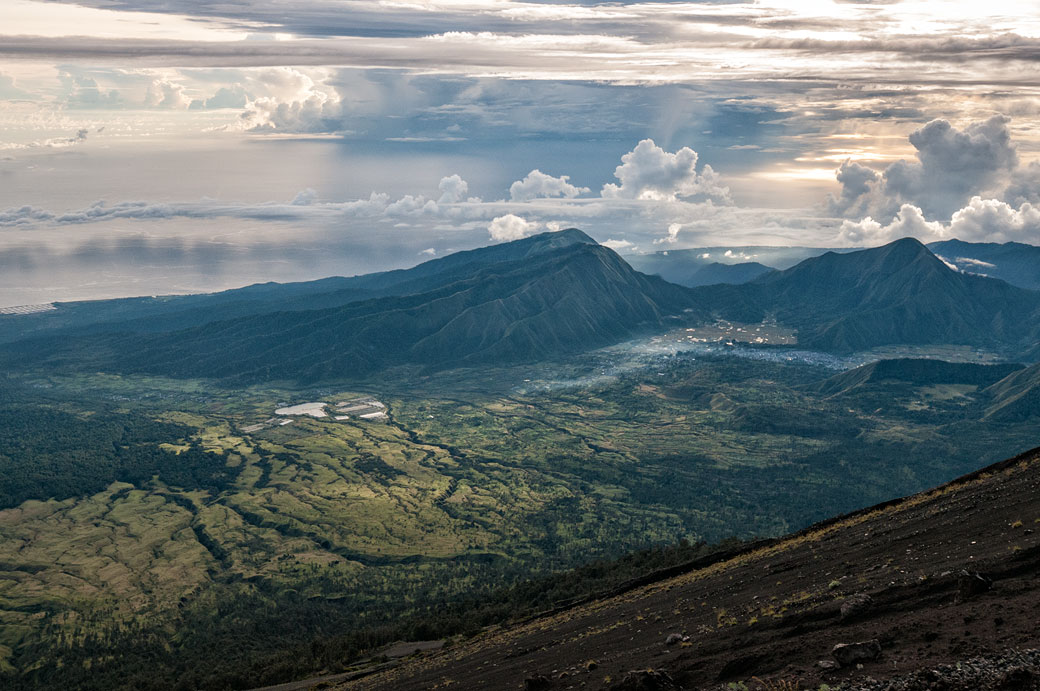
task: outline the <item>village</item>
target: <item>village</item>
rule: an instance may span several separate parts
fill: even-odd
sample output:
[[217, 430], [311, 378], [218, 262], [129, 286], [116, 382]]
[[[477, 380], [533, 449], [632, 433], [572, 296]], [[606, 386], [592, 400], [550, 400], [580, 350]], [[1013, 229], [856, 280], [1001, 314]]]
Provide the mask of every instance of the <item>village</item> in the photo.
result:
[[321, 419], [332, 417], [335, 421], [343, 422], [354, 418], [371, 422], [383, 422], [388, 420], [387, 405], [369, 395], [345, 400], [332, 404], [325, 402], [310, 402], [280, 407], [274, 411], [274, 416], [262, 422], [243, 427], [242, 431], [246, 433], [254, 433], [266, 428], [289, 425], [293, 423], [297, 418], [306, 416]]

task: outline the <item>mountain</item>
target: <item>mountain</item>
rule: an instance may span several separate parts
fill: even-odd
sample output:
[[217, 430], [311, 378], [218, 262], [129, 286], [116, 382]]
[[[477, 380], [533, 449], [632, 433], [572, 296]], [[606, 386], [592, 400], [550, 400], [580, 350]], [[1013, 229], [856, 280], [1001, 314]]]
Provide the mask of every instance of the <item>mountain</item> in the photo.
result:
[[717, 246], [711, 247], [661, 251], [642, 254], [624, 254], [624, 258], [638, 271], [651, 275], [658, 275], [666, 280], [683, 285], [683, 281], [698, 269], [712, 263], [731, 265], [743, 263], [760, 263], [771, 268], [787, 269], [806, 259], [819, 256], [829, 251], [840, 253], [853, 252], [856, 248], [823, 248], [788, 246]]
[[758, 278], [774, 270], [770, 267], [757, 262], [748, 262], [736, 264], [725, 264], [714, 262], [694, 271], [687, 280], [678, 282], [679, 284], [694, 287], [716, 284], [742, 284]]
[[1034, 615], [1040, 605], [1040, 541], [1036, 499], [1040, 486], [1040, 449], [963, 476], [936, 489], [827, 520], [786, 537], [754, 543], [720, 556], [697, 559], [523, 621], [452, 645], [449, 650], [419, 655], [359, 680], [328, 684], [336, 688], [405, 691], [434, 688], [450, 679], [453, 689], [543, 689], [592, 688], [613, 690], [716, 691], [739, 688], [788, 689], [840, 688], [855, 691], [942, 689], [952, 691], [1040, 688], [1040, 637]]
[[1040, 348], [1040, 293], [1012, 286], [1002, 281], [952, 270], [918, 241], [907, 238], [879, 248], [842, 253], [828, 252], [783, 271], [769, 271], [742, 285], [716, 282], [716, 278], [768, 270], [763, 264], [703, 265], [694, 274], [714, 284], [689, 289], [637, 272], [616, 254], [574, 229], [450, 255], [405, 270], [292, 284], [262, 284], [212, 295], [72, 304], [44, 314], [2, 317], [7, 351], [23, 362], [185, 376], [232, 376], [260, 379], [358, 376], [401, 364], [443, 367], [477, 363], [535, 361], [615, 343], [641, 332], [663, 329], [681, 314], [687, 322], [716, 318], [755, 323], [769, 317], [797, 330], [799, 346], [834, 353], [848, 353], [888, 344], [960, 344], [987, 348], [1029, 360]]
[[164, 333], [106, 334], [80, 339], [72, 349], [63, 339], [37, 340], [19, 346], [19, 352], [35, 357], [50, 356], [49, 363], [95, 366], [101, 369], [194, 377], [243, 377], [251, 380], [340, 378], [363, 375], [397, 365], [443, 366], [528, 361], [550, 358], [623, 340], [644, 330], [657, 329], [692, 305], [688, 290], [636, 272], [609, 248], [581, 241], [558, 243], [532, 254], [530, 243], [495, 252], [510, 259], [482, 267], [473, 262], [444, 262], [448, 269], [426, 276], [411, 275], [411, 286], [431, 279], [434, 289], [410, 294], [359, 301], [327, 309], [273, 312], [208, 323], [204, 326]]
[[688, 287], [697, 287], [718, 284], [731, 284], [735, 285], [746, 283], [772, 271], [772, 268], [756, 262], [748, 262], [736, 264], [725, 264], [717, 262], [714, 262], [695, 267], [684, 275], [677, 278], [665, 279], [677, 284]]
[[55, 304], [56, 309], [29, 315], [0, 315], [0, 343], [22, 339], [30, 335], [51, 333], [158, 332], [182, 329], [237, 317], [281, 311], [302, 311], [341, 306], [353, 302], [391, 295], [404, 295], [428, 291], [455, 281], [479, 269], [503, 262], [524, 260], [577, 244], [598, 244], [579, 229], [568, 229], [558, 232], [541, 234], [515, 241], [452, 254], [425, 262], [409, 269], [396, 270], [351, 277], [332, 277], [311, 281], [282, 284], [270, 282], [211, 294], [132, 298]]
[[[656, 275], [670, 282], [687, 287], [695, 287], [716, 284], [738, 284], [748, 282], [774, 269], [755, 261], [726, 261], [727, 255], [725, 251], [697, 250], [671, 250], [673, 251], [639, 255], [625, 255], [626, 261], [637, 270], [648, 275]], [[741, 252], [737, 257], [751, 256]]]
[[953, 271], [916, 239], [904, 238], [882, 247], [842, 254], [831, 252], [804, 261], [789, 269], [768, 274], [742, 286], [710, 286], [693, 290], [700, 304], [709, 305], [721, 317], [751, 321], [773, 315], [779, 323], [798, 329], [799, 345], [828, 352], [847, 353], [888, 344], [964, 344], [1020, 353], [1035, 346], [1040, 330], [1040, 295], [999, 280]]
[[986, 410], [986, 418], [995, 421], [1013, 423], [1040, 416], [1040, 363], [1012, 374], [987, 388], [984, 393], [993, 399]]
[[834, 376], [814, 385], [811, 390], [826, 396], [845, 394], [868, 385], [894, 381], [919, 386], [942, 384], [963, 384], [986, 388], [1023, 369], [1023, 364], [1006, 364], [986, 365], [971, 363], [959, 363], [930, 359], [887, 359], [873, 362]]
[[971, 243], [954, 239], [928, 244], [930, 250], [963, 271], [1000, 279], [1016, 286], [1032, 290], [1040, 290], [1040, 247], [1017, 242], [999, 243]]

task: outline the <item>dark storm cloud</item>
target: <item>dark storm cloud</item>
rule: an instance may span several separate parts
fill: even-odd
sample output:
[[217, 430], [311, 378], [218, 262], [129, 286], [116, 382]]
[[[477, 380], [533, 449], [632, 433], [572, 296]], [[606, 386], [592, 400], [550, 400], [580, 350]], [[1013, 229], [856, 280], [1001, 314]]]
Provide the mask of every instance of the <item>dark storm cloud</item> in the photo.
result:
[[931, 217], [948, 218], [967, 203], [972, 196], [994, 192], [1007, 183], [1020, 162], [1009, 131], [1010, 118], [998, 114], [984, 121], [973, 122], [960, 131], [943, 119], [933, 120], [910, 134], [909, 142], [917, 151], [917, 161], [899, 160], [887, 167], [880, 175], [858, 163], [848, 162], [838, 171], [838, 180], [842, 185], [841, 197], [830, 201], [835, 212], [856, 216], [868, 213], [877, 217], [888, 218], [904, 204], [913, 204]]

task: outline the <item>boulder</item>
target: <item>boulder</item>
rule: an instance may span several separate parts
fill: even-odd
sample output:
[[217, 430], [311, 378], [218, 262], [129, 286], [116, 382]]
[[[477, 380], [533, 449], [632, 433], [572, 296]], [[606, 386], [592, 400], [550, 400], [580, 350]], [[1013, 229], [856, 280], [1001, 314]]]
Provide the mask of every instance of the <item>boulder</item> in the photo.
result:
[[620, 682], [608, 687], [612, 691], [682, 691], [682, 689], [665, 670], [647, 669], [645, 670], [636, 670], [627, 672]]
[[876, 660], [881, 655], [881, 646], [878, 640], [873, 640], [851, 643], [840, 643], [835, 645], [831, 653], [832, 657], [843, 667], [853, 666], [859, 663]]
[[840, 610], [840, 620], [843, 621], [859, 617], [871, 609], [873, 605], [873, 601], [871, 597], [864, 593], [859, 593], [846, 598], [842, 604]]
[[1015, 667], [1006, 671], [997, 682], [994, 688], [1003, 691], [1026, 691], [1040, 687], [1040, 678], [1032, 671], [1025, 667]]
[[523, 684], [524, 691], [548, 691], [553, 688], [553, 683], [551, 679], [544, 675], [535, 675], [531, 677], [525, 678]]
[[993, 583], [991, 579], [979, 573], [965, 570], [958, 575], [957, 582], [958, 593], [957, 597], [958, 601], [964, 601], [987, 591], [992, 587]]

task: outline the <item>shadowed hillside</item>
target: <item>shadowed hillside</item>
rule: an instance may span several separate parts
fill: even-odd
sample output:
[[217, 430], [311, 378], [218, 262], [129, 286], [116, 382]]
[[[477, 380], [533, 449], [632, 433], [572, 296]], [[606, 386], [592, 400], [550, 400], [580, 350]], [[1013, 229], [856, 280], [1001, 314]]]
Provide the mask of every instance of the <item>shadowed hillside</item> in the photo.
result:
[[465, 277], [429, 291], [351, 303], [331, 309], [271, 313], [228, 320], [172, 333], [104, 336], [89, 339], [70, 352], [64, 343], [32, 344], [33, 355], [49, 347], [55, 364], [95, 365], [101, 369], [183, 376], [232, 377], [311, 380], [356, 376], [403, 364], [437, 367], [486, 362], [515, 362], [557, 356], [613, 343], [648, 329], [660, 328], [669, 316], [681, 314], [691, 303], [686, 289], [635, 272], [610, 249], [578, 241], [514, 261], [505, 261], [464, 273]]
[[1040, 415], [1040, 365], [1034, 365], [1028, 368], [1015, 373], [987, 388], [984, 392], [992, 397], [993, 401], [986, 411], [986, 416], [991, 419], [1010, 423], [1019, 422]]
[[544, 233], [516, 241], [455, 253], [405, 269], [348, 277], [332, 277], [311, 281], [282, 284], [271, 282], [210, 294], [117, 299], [111, 300], [57, 303], [54, 310], [21, 316], [0, 316], [0, 342], [13, 341], [30, 335], [60, 332], [77, 334], [105, 332], [165, 332], [243, 316], [283, 311], [306, 311], [340, 306], [353, 302], [387, 296], [426, 292], [457, 281], [494, 264], [529, 259], [576, 244], [596, 245], [595, 241], [578, 229], [570, 229], [552, 233]]
[[829, 253], [809, 259], [786, 271], [772, 273], [744, 286], [713, 286], [695, 290], [698, 300], [724, 317], [752, 321], [772, 313], [780, 323], [797, 328], [800, 345], [830, 352], [846, 353], [887, 344], [964, 344], [1018, 351], [1032, 346], [1037, 341], [1040, 294], [993, 279], [960, 273], [949, 268], [916, 239], [906, 238], [878, 248], [845, 254]]
[[919, 386], [933, 384], [964, 384], [980, 387], [987, 387], [1022, 369], [1022, 364], [983, 365], [970, 363], [958, 363], [925, 359], [895, 359], [877, 361], [834, 376], [812, 387], [815, 392], [828, 396], [842, 394], [867, 385], [888, 381], [896, 381]]
[[[850, 689], [945, 689], [951, 691], [1037, 688], [1039, 657], [1012, 652], [1040, 647], [1034, 612], [1040, 603], [1040, 542], [1037, 494], [1040, 490], [1040, 451], [1034, 451], [960, 478], [940, 488], [832, 519], [726, 559], [689, 564], [688, 571], [608, 597], [481, 636], [444, 653], [422, 656], [395, 669], [339, 687], [354, 689], [428, 689], [449, 681], [457, 689], [688, 689], [816, 689], [822, 684]], [[833, 650], [843, 644], [860, 644], [844, 650]]]
[[1033, 290], [1040, 290], [1040, 247], [1017, 242], [999, 243], [972, 243], [954, 239], [940, 242], [929, 243], [928, 247], [937, 255], [954, 264], [961, 270], [1000, 279], [1017, 286]]

